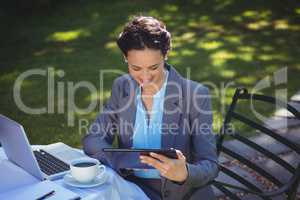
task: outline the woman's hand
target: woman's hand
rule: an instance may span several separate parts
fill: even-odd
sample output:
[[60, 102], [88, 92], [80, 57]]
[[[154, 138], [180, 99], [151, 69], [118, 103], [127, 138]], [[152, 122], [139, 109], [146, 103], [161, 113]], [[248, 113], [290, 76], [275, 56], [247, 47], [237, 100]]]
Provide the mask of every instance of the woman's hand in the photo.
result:
[[188, 173], [186, 166], [186, 159], [182, 152], [178, 150], [176, 150], [177, 155], [179, 159], [171, 159], [165, 156], [151, 152], [149, 156], [140, 156], [141, 162], [149, 165], [155, 168], [160, 172], [161, 176], [162, 176], [170, 180], [178, 182], [183, 182], [187, 179]]

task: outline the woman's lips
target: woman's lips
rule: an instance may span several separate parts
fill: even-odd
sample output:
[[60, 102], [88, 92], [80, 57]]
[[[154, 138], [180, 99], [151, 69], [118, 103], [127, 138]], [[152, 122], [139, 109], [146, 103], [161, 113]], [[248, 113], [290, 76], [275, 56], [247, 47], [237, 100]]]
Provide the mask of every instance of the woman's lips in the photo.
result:
[[152, 82], [149, 80], [141, 80], [140, 83], [141, 87], [142, 87]]

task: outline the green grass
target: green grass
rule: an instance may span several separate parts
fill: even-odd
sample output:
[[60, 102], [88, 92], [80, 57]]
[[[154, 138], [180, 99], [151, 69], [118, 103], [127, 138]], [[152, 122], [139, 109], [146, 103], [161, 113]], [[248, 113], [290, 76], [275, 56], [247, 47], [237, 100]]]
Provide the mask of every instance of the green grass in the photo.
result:
[[[161, 19], [165, 22], [173, 37], [173, 49], [169, 57], [169, 61], [184, 77], [191, 68], [191, 79], [201, 82], [212, 82], [220, 89], [223, 83], [227, 84], [233, 82], [226, 91], [224, 98], [212, 87], [215, 127], [216, 131], [222, 120], [222, 115], [226, 109], [222, 109], [224, 104], [229, 104], [235, 88], [239, 86], [245, 86], [250, 89], [255, 88], [256, 83], [267, 76], [273, 77], [273, 73], [284, 66], [288, 66], [288, 84], [277, 86], [273, 85], [261, 92], [274, 96], [276, 88], [287, 88], [289, 97], [299, 90], [300, 60], [300, 50], [299, 46], [300, 36], [300, 6], [290, 2], [274, 1], [270, 2], [229, 0], [223, 1], [136, 1], [130, 2], [120, 1], [116, 2], [91, 0], [91, 1], [62, 2], [46, 12], [40, 11], [24, 17], [2, 13], [1, 17], [0, 78], [0, 112], [18, 121], [23, 124], [31, 142], [35, 144], [46, 144], [61, 141], [73, 146], [79, 147], [81, 137], [78, 125], [79, 119], [87, 119], [93, 121], [110, 91], [112, 82], [116, 75], [105, 76], [105, 84], [102, 91], [99, 87], [99, 70], [106, 69], [118, 69], [127, 71], [120, 52], [116, 47], [115, 39], [130, 16], [140, 13], [152, 15]], [[76, 105], [84, 109], [89, 103], [91, 98], [97, 101], [97, 109], [90, 113], [84, 114], [76, 113], [75, 118], [75, 126], [67, 126], [67, 113], [61, 114], [57, 112], [58, 100], [55, 92], [55, 114], [30, 115], [22, 112], [17, 106], [13, 98], [13, 88], [16, 78], [24, 71], [35, 68], [42, 69], [52, 68], [56, 71], [55, 80], [56, 87], [58, 82], [65, 84], [69, 82], [89, 81], [97, 87], [99, 94], [105, 94], [102, 98], [83, 89], [76, 93]], [[26, 105], [36, 108], [47, 105], [47, 78], [40, 76], [31, 76], [22, 86], [22, 98]], [[260, 106], [264, 113], [271, 115], [273, 110]], [[58, 76], [58, 70], [63, 70], [66, 74], [62, 77]], [[67, 92], [63, 98], [67, 102]]]

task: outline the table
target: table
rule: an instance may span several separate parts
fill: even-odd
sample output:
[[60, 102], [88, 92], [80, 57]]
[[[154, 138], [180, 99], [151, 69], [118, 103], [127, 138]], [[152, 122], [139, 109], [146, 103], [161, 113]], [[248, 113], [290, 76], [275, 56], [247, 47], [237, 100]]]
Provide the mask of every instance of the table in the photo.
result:
[[[100, 200], [108, 200], [106, 199], [115, 200], [136, 200], [134, 199], [143, 200], [143, 199], [148, 200], [149, 198], [145, 194], [138, 186], [131, 182], [127, 181], [120, 176], [112, 169], [106, 166], [107, 175], [108, 177], [106, 182], [102, 185], [93, 188], [83, 189], [71, 187], [64, 184], [62, 179], [55, 180], [54, 182], [80, 195], [83, 200], [91, 200], [95, 199]], [[81, 150], [75, 149], [68, 146], [62, 143], [55, 143], [48, 145], [32, 145], [32, 149], [42, 148], [55, 155], [59, 158], [63, 160], [68, 163], [73, 159], [79, 156], [85, 156]], [[5, 154], [2, 148], [0, 146], [0, 161], [6, 158]], [[1, 185], [1, 179], [0, 182]]]

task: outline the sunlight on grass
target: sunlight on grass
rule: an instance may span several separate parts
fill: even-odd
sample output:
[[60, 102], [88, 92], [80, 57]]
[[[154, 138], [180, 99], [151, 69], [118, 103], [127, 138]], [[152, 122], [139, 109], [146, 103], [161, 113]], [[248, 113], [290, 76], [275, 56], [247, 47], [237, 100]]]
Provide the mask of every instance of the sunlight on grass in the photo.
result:
[[[33, 85], [37, 83], [39, 81], [32, 82], [34, 81], [26, 79], [22, 81], [21, 86], [21, 91], [24, 89], [28, 90], [26, 89], [30, 88], [33, 88]], [[14, 84], [20, 84], [20, 82], [18, 81], [14, 81]], [[41, 97], [40, 95], [39, 97]]]
[[207, 15], [203, 15], [200, 17], [200, 21], [205, 22], [209, 22], [210, 17]]
[[237, 82], [244, 84], [245, 84], [249, 85], [254, 83], [255, 81], [256, 83], [256, 77], [252, 76], [244, 76], [246, 77], [241, 77], [237, 79]]
[[41, 56], [45, 55], [50, 51], [47, 49], [44, 49], [37, 51], [32, 54], [35, 56]]
[[[251, 30], [260, 30], [265, 28], [271, 25], [270, 19], [272, 15], [272, 12], [269, 10], [261, 10], [263, 11], [255, 10], [247, 10], [243, 12], [242, 15], [245, 19], [245, 20], [249, 21], [249, 19], [252, 20], [256, 20], [253, 22], [248, 22], [246, 25], [247, 28]], [[237, 16], [232, 19], [237, 22], [241, 22], [243, 20]]]
[[239, 58], [244, 61], [249, 62], [253, 60], [253, 58], [254, 54], [252, 53], [240, 53], [236, 56]]
[[260, 20], [255, 22], [249, 23], [247, 24], [246, 27], [252, 30], [260, 30], [264, 28], [265, 28], [270, 25], [270, 22], [269, 22], [265, 20]]
[[271, 46], [269, 45], [265, 45], [260, 48], [264, 51], [272, 51], [275, 49]]
[[[33, 55], [37, 57], [44, 56], [45, 56], [49, 53], [51, 53], [57, 51], [56, 49], [47, 48], [33, 52]], [[72, 53], [76, 50], [73, 48], [68, 47], [64, 47], [60, 49], [59, 50], [59, 51], [67, 54]]]
[[113, 51], [118, 51], [118, 47], [116, 41], [112, 41], [108, 42], [105, 44], [105, 48]]
[[170, 59], [170, 64], [174, 65], [174, 66], [178, 65], [178, 66], [182, 64], [182, 58], [181, 60], [180, 56], [176, 56], [171, 58], [173, 59], [171, 61]]
[[82, 121], [82, 119], [90, 121], [91, 124], [96, 118], [100, 112], [102, 110], [98, 109], [94, 109], [93, 111], [85, 113], [75, 112], [74, 113], [75, 119], [76, 121], [81, 119]]
[[243, 12], [242, 15], [244, 17], [254, 19], [267, 19], [271, 16], [272, 12], [269, 10], [260, 11], [254, 10], [247, 10]]
[[220, 33], [218, 32], [209, 32], [205, 34], [205, 37], [211, 39], [215, 39], [219, 37], [220, 37]]
[[265, 61], [269, 61], [273, 59], [273, 55], [267, 54], [261, 54], [263, 55], [259, 55], [258, 58], [259, 59]]
[[273, 74], [274, 72], [274, 71], [278, 70], [278, 67], [284, 67], [284, 65], [279, 66], [278, 64], [272, 64], [268, 65], [265, 71], [266, 71], [265, 74]]
[[195, 37], [195, 33], [193, 32], [187, 32], [179, 36], [174, 35], [173, 37], [173, 41], [172, 46], [175, 48], [180, 47], [184, 44], [188, 43], [192, 43], [195, 42], [196, 38]]
[[207, 50], [213, 50], [218, 48], [222, 46], [223, 46], [223, 42], [218, 41], [214, 40], [212, 41], [201, 41], [196, 44], [196, 47], [201, 48]]
[[220, 74], [221, 74], [222, 77], [227, 78], [233, 78], [236, 74], [236, 72], [232, 70], [227, 69], [223, 69], [225, 70], [222, 70]]
[[255, 48], [254, 48], [250, 46], [241, 46], [237, 48], [239, 52], [237, 55], [238, 58], [244, 61], [248, 62], [252, 61], [255, 53]]
[[232, 100], [232, 96], [234, 95], [235, 89], [234, 87], [228, 87], [224, 93], [224, 97], [222, 93], [222, 95], [218, 92], [214, 93], [213, 90], [211, 91], [212, 97], [213, 102], [217, 102], [220, 103], [216, 105], [215, 103], [213, 106], [213, 121], [214, 119], [213, 126], [213, 130], [215, 133], [219, 133], [224, 117], [223, 117], [227, 111], [228, 107], [230, 104]]
[[219, 50], [221, 51], [217, 51], [217, 52], [210, 55], [210, 60], [211, 58], [212, 65], [216, 66], [220, 66], [227, 62], [227, 60], [233, 59], [236, 58], [236, 55], [233, 53], [226, 50]]
[[[187, 27], [194, 29], [200, 29], [201, 31], [201, 32], [205, 30], [207, 31], [216, 33], [225, 32], [225, 29], [223, 25], [216, 23], [211, 20], [209, 16], [205, 15], [204, 15], [196, 19], [189, 19], [188, 24], [187, 22]], [[216, 38], [214, 34], [211, 38]]]
[[11, 82], [15, 80], [20, 73], [19, 71], [13, 71], [8, 73], [2, 74], [0, 76], [0, 82]]
[[176, 5], [168, 4], [164, 6], [163, 9], [168, 12], [174, 12], [178, 11], [178, 6]]
[[223, 25], [211, 24], [207, 24], [206, 23], [205, 28], [207, 28], [207, 30], [211, 30], [221, 32], [225, 32], [226, 30]]
[[174, 49], [173, 49], [169, 52], [168, 56], [170, 57], [174, 57], [178, 56], [178, 51], [177, 51]]
[[186, 57], [190, 56], [194, 56], [196, 53], [196, 51], [189, 49], [184, 49], [180, 51], [180, 54], [183, 56], [188, 56]]
[[86, 115], [82, 115], [78, 116], [78, 118], [82, 118], [87, 119], [92, 122], [94, 121], [99, 114], [100, 112], [100, 110], [96, 110], [96, 111], [91, 112]]
[[160, 16], [160, 14], [158, 10], [157, 9], [153, 9], [153, 10], [148, 11], [149, 16], [159, 17], [160, 18], [158, 19], [162, 19], [162, 18], [158, 16]]
[[47, 37], [47, 41], [62, 42], [68, 42], [76, 40], [80, 38], [81, 37], [88, 37], [92, 34], [87, 30], [82, 29], [78, 29], [76, 30], [61, 32], [55, 32], [49, 36]]
[[244, 11], [242, 15], [242, 16], [250, 18], [254, 18], [258, 15], [258, 11], [252, 10], [246, 10], [248, 11]]
[[226, 89], [226, 94], [225, 103], [230, 103], [235, 92], [235, 88], [231, 87]]
[[195, 33], [193, 32], [188, 32], [184, 33], [184, 34], [180, 36], [180, 39], [183, 41], [189, 41], [195, 39]]
[[286, 19], [283, 19], [279, 20], [275, 20], [274, 23], [274, 29], [277, 30], [284, 30], [289, 28], [289, 24], [287, 20]]
[[85, 98], [85, 101], [103, 101], [109, 98], [111, 94], [111, 93], [110, 89], [109, 91], [101, 91], [103, 92], [98, 91], [93, 93]]
[[272, 23], [274, 30], [287, 30], [296, 31], [300, 31], [300, 25], [298, 24], [294, 24], [290, 23], [287, 19], [277, 19], [279, 20], [274, 20]]
[[294, 31], [300, 31], [300, 25], [289, 25], [289, 30]]
[[231, 5], [233, 2], [233, 0], [218, 0], [216, 1], [217, 3], [215, 10], [218, 11], [216, 10], [221, 10], [225, 8], [227, 6]]
[[197, 20], [190, 20], [190, 22], [188, 22], [188, 26], [192, 28], [201, 29], [209, 31], [214, 32], [225, 32], [226, 29], [225, 29], [223, 25], [215, 23], [212, 21], [211, 21], [209, 16], [204, 16], [206, 15], [202, 16]]
[[164, 13], [161, 17], [158, 16], [159, 19], [162, 19], [166, 24], [167, 22], [167, 26], [169, 26], [167, 27], [174, 26], [176, 23], [172, 20], [174, 16], [173, 15], [168, 13]]
[[283, 61], [288, 60], [287, 56], [282, 54], [262, 54], [258, 56], [258, 59], [264, 61], [279, 60]]
[[224, 39], [229, 42], [234, 44], [238, 44], [241, 43], [241, 37], [237, 35], [228, 35], [230, 36], [225, 36]]
[[66, 53], [70, 53], [74, 52], [74, 48], [70, 48], [67, 47], [63, 48], [63, 52]]
[[198, 28], [199, 24], [198, 23], [195, 19], [190, 19], [187, 24], [188, 27], [191, 28]]
[[218, 134], [222, 126], [223, 118], [222, 114], [217, 111], [215, 112], [213, 112], [213, 132], [216, 134]]
[[238, 16], [240, 15], [236, 16], [233, 16], [232, 19], [234, 22], [238, 22], [238, 23], [243, 21], [243, 20], [242, 16]]
[[243, 45], [245, 46], [239, 46], [237, 49], [242, 52], [254, 53], [255, 52], [255, 48], [251, 46], [247, 46]]

